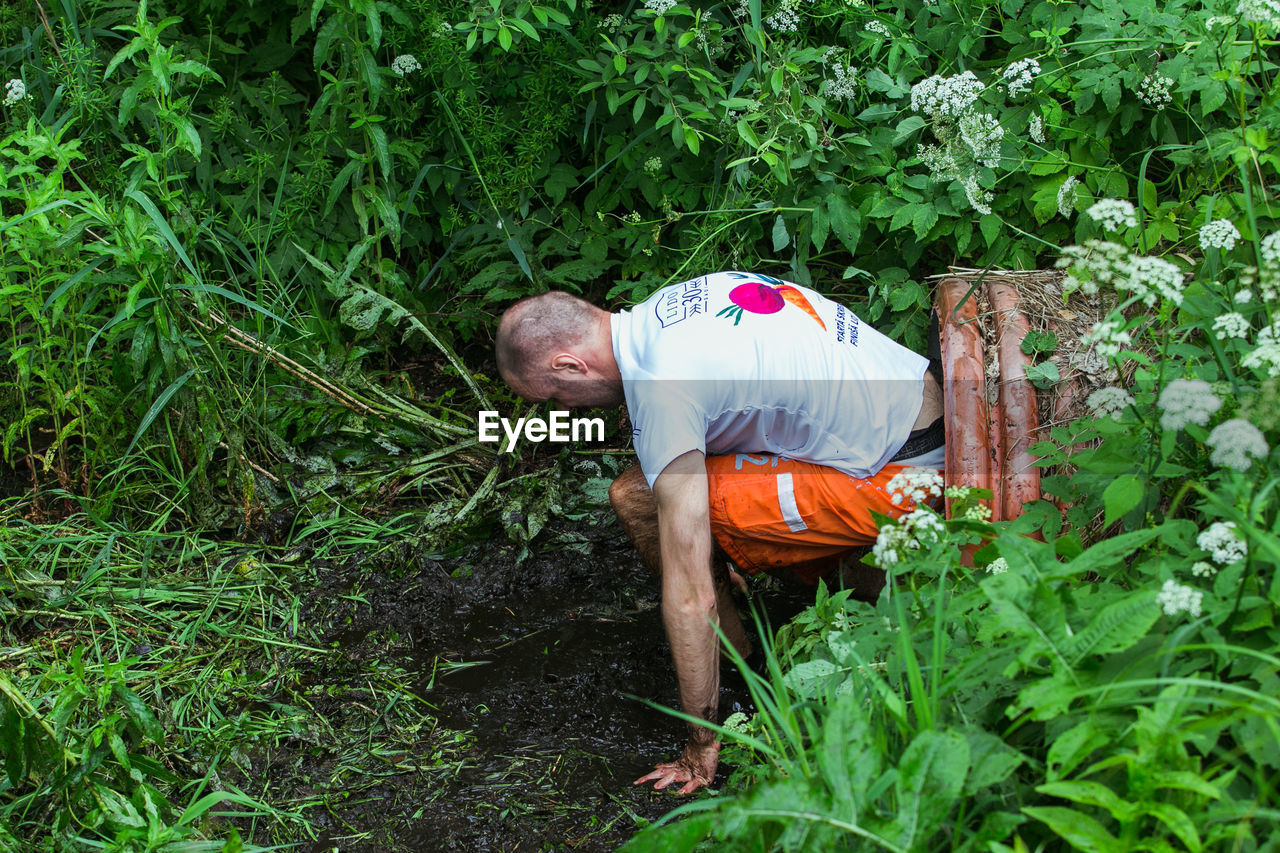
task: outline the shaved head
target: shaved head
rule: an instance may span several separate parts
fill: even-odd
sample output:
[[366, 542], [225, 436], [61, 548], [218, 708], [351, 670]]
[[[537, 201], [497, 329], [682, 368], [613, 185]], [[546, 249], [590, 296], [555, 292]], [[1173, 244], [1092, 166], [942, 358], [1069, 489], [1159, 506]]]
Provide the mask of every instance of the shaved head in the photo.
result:
[[520, 300], [504, 312], [496, 337], [497, 364], [503, 379], [522, 397], [533, 400], [556, 399], [568, 405], [603, 405], [621, 397], [621, 381], [613, 354], [608, 312], [566, 292], [551, 291]]

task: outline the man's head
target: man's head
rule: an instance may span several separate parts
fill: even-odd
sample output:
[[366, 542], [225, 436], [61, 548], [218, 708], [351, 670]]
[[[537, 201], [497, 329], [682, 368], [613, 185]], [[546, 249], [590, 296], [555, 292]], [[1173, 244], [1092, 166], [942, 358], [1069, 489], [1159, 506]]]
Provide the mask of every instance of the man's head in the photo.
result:
[[613, 353], [609, 313], [565, 292], [553, 291], [523, 299], [506, 310], [499, 324], [496, 344], [498, 367], [503, 378], [513, 390], [523, 398], [536, 401], [550, 400], [566, 406], [592, 406], [615, 405], [622, 401], [621, 379]]

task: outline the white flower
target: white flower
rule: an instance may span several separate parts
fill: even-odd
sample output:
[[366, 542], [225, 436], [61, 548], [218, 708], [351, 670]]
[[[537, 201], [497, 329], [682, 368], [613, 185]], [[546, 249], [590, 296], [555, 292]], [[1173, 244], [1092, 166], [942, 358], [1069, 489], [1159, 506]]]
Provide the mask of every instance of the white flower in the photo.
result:
[[1197, 561], [1191, 567], [1191, 572], [1194, 577], [1212, 577], [1217, 574], [1218, 569], [1211, 563], [1204, 561]]
[[[799, 25], [799, 17], [794, 7], [799, 0], [784, 0], [772, 14], [765, 19], [766, 24], [778, 32], [797, 32]], [[661, 0], [661, 2], [670, 2], [674, 6], [674, 0]]]
[[624, 20], [621, 14], [613, 13], [605, 17], [602, 22], [603, 26], [612, 32], [616, 32], [624, 25]]
[[1280, 264], [1280, 231], [1276, 231], [1263, 238], [1259, 244], [1259, 254], [1265, 264]]
[[1187, 379], [1177, 379], [1170, 382], [1161, 393], [1158, 404], [1163, 413], [1161, 417], [1161, 426], [1167, 430], [1179, 430], [1192, 423], [1202, 426], [1207, 424], [1211, 415], [1218, 411], [1222, 404], [1221, 400], [1212, 392], [1212, 386], [1203, 380]]
[[879, 20], [872, 20], [865, 25], [864, 30], [884, 37], [889, 37], [892, 35], [890, 30], [884, 23]]
[[1129, 258], [1126, 267], [1127, 277], [1118, 278], [1115, 283], [1117, 289], [1133, 291], [1147, 306], [1152, 306], [1158, 297], [1163, 297], [1178, 305], [1182, 302], [1183, 275], [1177, 266], [1160, 258], [1141, 256]]
[[1280, 29], [1280, 0], [1239, 0], [1236, 10], [1237, 15], [1246, 23], [1256, 24], [1266, 30], [1275, 30]]
[[676, 0], [645, 0], [644, 5], [645, 7], [660, 17], [676, 5]]
[[1028, 125], [1028, 135], [1033, 142], [1043, 145], [1046, 141], [1042, 117], [1038, 114], [1035, 114], [1030, 117]]
[[11, 106], [26, 98], [28, 94], [24, 83], [21, 79], [15, 78], [8, 81], [5, 87], [5, 93], [4, 106]]
[[1002, 73], [1002, 77], [1006, 85], [1010, 97], [1016, 97], [1022, 93], [1031, 89], [1034, 79], [1040, 72], [1040, 66], [1037, 60], [1033, 58], [1026, 58], [1010, 64]]
[[936, 118], [958, 117], [968, 111], [985, 88], [972, 71], [966, 71], [954, 77], [932, 76], [915, 84], [911, 91], [911, 110]]
[[1119, 420], [1127, 408], [1135, 404], [1135, 399], [1126, 391], [1118, 387], [1110, 386], [1101, 388], [1092, 393], [1087, 400], [1086, 405], [1098, 416], [1110, 415], [1114, 420]]
[[992, 210], [990, 206], [993, 200], [992, 192], [982, 190], [978, 183], [977, 175], [969, 175], [962, 182], [968, 201], [976, 212], [982, 215], [990, 214]]
[[1246, 288], [1236, 292], [1233, 296], [1233, 301], [1237, 304], [1246, 304], [1252, 300], [1254, 295], [1252, 291]]
[[1139, 97], [1145, 104], [1161, 111], [1173, 101], [1169, 90], [1174, 82], [1171, 78], [1158, 74], [1147, 75], [1136, 89]]
[[879, 531], [872, 553], [878, 565], [883, 568], [901, 561], [909, 551], [918, 549], [923, 545], [936, 544], [946, 532], [944, 524], [938, 515], [929, 509], [919, 508], [903, 516], [895, 522], [886, 523]]
[[846, 66], [838, 62], [831, 65], [832, 70], [836, 79], [827, 83], [827, 95], [833, 98], [851, 100], [856, 97], [858, 90], [858, 82], [856, 78], [857, 68], [853, 66]]
[[999, 165], [1000, 155], [1000, 145], [1004, 135], [1004, 130], [995, 117], [988, 113], [974, 113], [970, 112], [961, 117], [959, 121], [959, 129], [962, 140], [971, 150], [974, 160], [987, 167], [994, 168]]
[[999, 557], [986, 566], [986, 571], [991, 574], [998, 574], [1007, 572], [1009, 567], [1006, 559], [1002, 557]]
[[1093, 346], [1099, 355], [1104, 358], [1117, 356], [1123, 347], [1132, 344], [1132, 340], [1128, 332], [1123, 330], [1123, 322], [1118, 320], [1105, 319], [1094, 324], [1089, 331], [1081, 339], [1081, 345], [1086, 346]]
[[958, 165], [949, 148], [930, 144], [917, 144], [916, 155], [929, 170], [932, 177], [935, 181], [949, 180], [958, 176]]
[[391, 64], [392, 71], [399, 77], [403, 77], [423, 69], [420, 63], [412, 54], [404, 54], [396, 57]]
[[1095, 202], [1086, 212], [1090, 218], [1101, 225], [1104, 230], [1110, 232], [1119, 230], [1123, 227], [1133, 227], [1137, 225], [1137, 220], [1134, 206], [1128, 200], [1103, 198]]
[[1221, 423], [1213, 429], [1205, 440], [1205, 444], [1212, 449], [1210, 460], [1213, 465], [1241, 471], [1247, 471], [1252, 465], [1252, 458], [1265, 459], [1269, 451], [1269, 447], [1261, 431], [1249, 421], [1239, 418], [1234, 418]]
[[1214, 522], [1208, 529], [1199, 534], [1196, 541], [1198, 547], [1209, 552], [1212, 560], [1220, 566], [1231, 565], [1243, 559], [1246, 553], [1246, 544], [1235, 530], [1236, 526], [1234, 522]]
[[1193, 617], [1199, 617], [1201, 612], [1203, 593], [1191, 587], [1179, 584], [1173, 580], [1166, 580], [1160, 592], [1157, 596], [1157, 602], [1162, 608], [1165, 615], [1174, 616], [1187, 611]]
[[1079, 181], [1075, 176], [1068, 176], [1058, 190], [1057, 199], [1057, 211], [1064, 217], [1069, 218], [1074, 211], [1074, 206], [1076, 201]]
[[1257, 344], [1254, 350], [1244, 357], [1241, 363], [1244, 368], [1267, 368], [1270, 376], [1275, 377], [1280, 376], [1280, 319], [1260, 331]]
[[1218, 219], [1205, 224], [1199, 229], [1199, 241], [1202, 249], [1218, 248], [1228, 251], [1232, 249], [1241, 236], [1239, 232], [1231, 221], [1227, 219]]
[[933, 468], [921, 467], [907, 467], [891, 478], [886, 487], [892, 503], [901, 505], [905, 499], [920, 505], [931, 497], [941, 496], [943, 489], [943, 478], [941, 472]]
[[1225, 340], [1231, 338], [1241, 339], [1246, 337], [1251, 328], [1247, 319], [1241, 314], [1237, 312], [1230, 312], [1216, 317], [1212, 327], [1216, 337], [1220, 340]]
[[652, 156], [646, 160], [643, 167], [646, 172], [652, 175], [661, 169], [662, 165], [662, 159], [656, 156]]

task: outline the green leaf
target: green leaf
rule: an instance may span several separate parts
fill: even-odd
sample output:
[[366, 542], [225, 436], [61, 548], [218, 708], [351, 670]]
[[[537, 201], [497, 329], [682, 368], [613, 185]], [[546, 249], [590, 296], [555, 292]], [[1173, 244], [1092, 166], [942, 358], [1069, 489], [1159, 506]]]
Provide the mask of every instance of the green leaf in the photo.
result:
[[829, 234], [830, 226], [826, 204], [819, 204], [814, 209], [810, 221], [810, 238], [815, 250], [821, 252]]
[[1035, 790], [1040, 793], [1069, 800], [1075, 803], [1103, 808], [1110, 813], [1112, 817], [1121, 823], [1126, 823], [1132, 820], [1137, 811], [1135, 805], [1123, 799], [1108, 787], [1098, 782], [1073, 780], [1050, 782], [1036, 786]]
[[135, 445], [175, 394], [181, 389], [195, 372], [197, 368], [192, 368], [171, 383], [156, 399], [149, 408], [124, 453], [123, 457], [128, 457]]
[[913, 136], [917, 132], [926, 126], [926, 120], [919, 116], [911, 116], [899, 122], [895, 130], [892, 144], [896, 147]]
[[1077, 810], [1059, 807], [1025, 807], [1021, 810], [1029, 816], [1046, 824], [1051, 830], [1078, 849], [1092, 853], [1125, 853], [1127, 846], [1123, 844], [1093, 818]]
[[791, 238], [783, 217], [780, 213], [776, 218], [772, 231], [772, 243], [774, 252], [780, 252], [790, 244]]
[[1043, 390], [1051, 389], [1060, 379], [1059, 371], [1053, 362], [1047, 361], [1040, 364], [1024, 365], [1024, 371], [1026, 376], [1036, 388]]
[[1104, 525], [1109, 525], [1132, 510], [1142, 501], [1144, 494], [1144, 484], [1142, 479], [1133, 474], [1122, 474], [1110, 483], [1104, 491], [1102, 496], [1105, 509]]
[[1127, 649], [1146, 636], [1159, 617], [1160, 611], [1155, 601], [1157, 593], [1153, 590], [1138, 590], [1105, 606], [1094, 617], [1086, 628], [1071, 638], [1067, 651], [1068, 659], [1073, 665], [1089, 654], [1110, 654]]
[[113, 692], [126, 708], [130, 716], [139, 726], [145, 736], [158, 746], [164, 746], [164, 733], [163, 728], [142, 699], [122, 683], [116, 683], [113, 688]]
[[858, 244], [861, 234], [861, 218], [857, 211], [851, 207], [843, 195], [834, 193], [826, 199], [826, 208], [831, 229], [850, 253], [856, 253]]
[[915, 736], [904, 752], [899, 763], [899, 777], [896, 782], [898, 813], [893, 825], [900, 831], [899, 846], [903, 849], [913, 849], [918, 840], [929, 838], [947, 816], [960, 793], [970, 765], [969, 742], [957, 731], [926, 729]]

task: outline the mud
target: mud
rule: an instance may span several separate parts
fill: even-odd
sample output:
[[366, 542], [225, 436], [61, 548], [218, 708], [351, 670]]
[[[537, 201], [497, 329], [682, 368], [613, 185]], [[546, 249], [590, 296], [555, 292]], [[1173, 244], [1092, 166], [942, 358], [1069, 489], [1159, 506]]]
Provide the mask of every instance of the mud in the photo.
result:
[[[433, 772], [393, 774], [361, 789], [355, 803], [328, 802], [327, 814], [311, 817], [327, 831], [309, 849], [316, 851], [466, 851], [613, 850], [646, 824], [688, 799], [631, 785], [656, 763], [674, 758], [684, 740], [683, 723], [633, 696], [669, 707], [677, 704], [675, 679], [661, 624], [656, 587], [616, 525], [604, 518], [563, 528], [557, 538], [582, 551], [545, 547], [518, 565], [514, 547], [492, 542], [446, 558], [415, 556], [410, 545], [340, 565], [313, 565], [317, 585], [303, 615], [341, 649], [340, 663], [313, 676], [323, 689], [315, 710], [326, 714], [325, 695], [332, 704], [374, 706], [372, 698], [358, 700], [337, 687], [356, 678], [364, 662], [393, 660], [409, 674], [411, 691], [431, 704], [441, 733], [460, 732], [464, 742], [454, 764]], [[300, 798], [309, 792], [302, 780], [325, 777], [324, 760], [301, 751], [293, 763], [276, 761], [275, 768], [289, 766]], [[749, 703], [737, 673], [725, 672], [721, 711], [726, 714]], [[801, 607], [804, 591], [773, 592], [769, 611], [775, 622]], [[432, 749], [429, 737], [416, 750]]]

